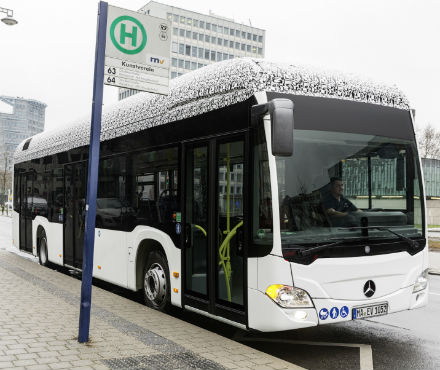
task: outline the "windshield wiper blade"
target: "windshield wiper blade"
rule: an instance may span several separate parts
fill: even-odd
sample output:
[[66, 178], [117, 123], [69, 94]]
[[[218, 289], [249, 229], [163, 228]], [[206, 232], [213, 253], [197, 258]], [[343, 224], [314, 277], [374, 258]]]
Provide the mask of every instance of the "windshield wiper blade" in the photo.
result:
[[353, 240], [348, 241], [340, 240], [335, 242], [314, 247], [308, 248], [304, 248], [297, 251], [298, 256], [307, 256], [313, 254], [313, 253], [321, 251], [331, 247], [334, 246], [342, 245], [352, 241]]
[[374, 226], [361, 226], [359, 227], [338, 228], [341, 230], [347, 230], [351, 229], [358, 230], [369, 230], [373, 229], [374, 230], [387, 231], [395, 235], [400, 239], [406, 241], [413, 249], [417, 249], [420, 245], [415, 241], [414, 240], [392, 230], [388, 227]]

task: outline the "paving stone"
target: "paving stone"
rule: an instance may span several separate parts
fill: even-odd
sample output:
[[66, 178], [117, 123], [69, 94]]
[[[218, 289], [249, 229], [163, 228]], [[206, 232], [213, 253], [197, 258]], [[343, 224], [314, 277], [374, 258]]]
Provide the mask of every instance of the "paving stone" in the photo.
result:
[[76, 355], [61, 355], [63, 356], [59, 356], [58, 358], [60, 362], [63, 361], [71, 361], [80, 360], [80, 358]]
[[38, 358], [38, 355], [34, 353], [28, 353], [24, 354], [19, 354], [14, 356], [19, 360], [33, 359]]
[[44, 364], [36, 364], [38, 365], [33, 365], [25, 367], [28, 369], [26, 370], [47, 370], [48, 368], [48, 366]]
[[9, 349], [24, 349], [29, 347], [25, 344], [20, 343], [18, 344], [13, 344], [7, 345]]
[[34, 360], [32, 359], [28, 359], [26, 360], [17, 360], [12, 363], [14, 363], [14, 367], [19, 366], [27, 366], [36, 364], [38, 363]]
[[39, 352], [38, 355], [43, 358], [48, 357], [55, 357], [59, 355], [59, 352], [55, 351], [45, 351], [43, 352]]
[[56, 369], [67, 369], [72, 367], [72, 364], [69, 362], [60, 362], [56, 363], [50, 364], [49, 365], [50, 368], [55, 370]]
[[35, 360], [40, 364], [46, 364], [55, 363], [59, 362], [57, 358], [55, 357], [46, 357], [42, 358], [39, 358]]
[[49, 349], [46, 347], [35, 347], [31, 348], [28, 348], [27, 351], [29, 353], [38, 353], [47, 351]]
[[11, 355], [22, 354], [27, 353], [25, 349], [10, 349], [12, 350], [7, 350], [5, 351], [6, 355]]

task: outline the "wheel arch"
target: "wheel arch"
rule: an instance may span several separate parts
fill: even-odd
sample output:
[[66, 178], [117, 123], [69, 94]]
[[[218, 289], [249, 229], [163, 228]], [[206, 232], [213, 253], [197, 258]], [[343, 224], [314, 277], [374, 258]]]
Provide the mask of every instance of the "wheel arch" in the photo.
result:
[[[47, 239], [47, 235], [45, 230], [43, 226], [42, 225], [38, 225], [36, 232], [36, 241], [37, 255], [39, 255], [40, 243], [41, 240], [43, 236], [46, 236], [46, 238]], [[47, 244], [47, 240], [46, 240], [46, 244]]]
[[139, 244], [137, 250], [135, 262], [136, 270], [136, 290], [139, 290], [143, 288], [143, 274], [147, 261], [147, 257], [151, 252], [156, 251], [162, 254], [167, 261], [169, 266], [167, 255], [164, 248], [160, 242], [155, 239], [143, 239]]
[[156, 250], [163, 254], [167, 262], [170, 275], [171, 303], [176, 306], [182, 307], [181, 289], [182, 285], [181, 281], [182, 255], [182, 250], [177, 247], [169, 235], [158, 229], [147, 226], [138, 226], [130, 237], [129, 245], [133, 245], [133, 258], [129, 270], [129, 288], [135, 290], [139, 290], [143, 288], [143, 272], [146, 262], [147, 255], [151, 251]]

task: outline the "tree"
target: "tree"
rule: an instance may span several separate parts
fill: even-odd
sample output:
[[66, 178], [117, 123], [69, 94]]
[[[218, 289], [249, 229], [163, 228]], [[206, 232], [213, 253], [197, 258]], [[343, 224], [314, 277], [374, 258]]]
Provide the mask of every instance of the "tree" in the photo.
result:
[[12, 174], [9, 170], [9, 160], [10, 162], [9, 154], [7, 150], [7, 146], [5, 143], [4, 136], [3, 134], [3, 139], [0, 143], [0, 207], [7, 199], [7, 193], [8, 189], [11, 189], [12, 183]]
[[440, 159], [440, 132], [434, 128], [431, 124], [428, 124], [423, 130], [419, 136], [418, 140], [421, 158], [429, 158]]

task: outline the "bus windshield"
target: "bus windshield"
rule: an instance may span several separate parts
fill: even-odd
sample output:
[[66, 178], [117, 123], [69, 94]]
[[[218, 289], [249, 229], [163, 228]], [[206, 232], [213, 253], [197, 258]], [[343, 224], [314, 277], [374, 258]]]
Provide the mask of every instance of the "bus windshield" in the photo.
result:
[[314, 244], [349, 238], [365, 237], [374, 238], [399, 238], [384, 227], [410, 238], [422, 236], [422, 209], [421, 190], [419, 178], [419, 164], [414, 143], [408, 140], [362, 134], [312, 130], [294, 130], [294, 154], [290, 157], [276, 157], [276, 161], [280, 210], [279, 214], [282, 244]]

